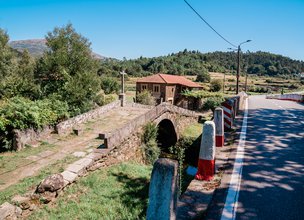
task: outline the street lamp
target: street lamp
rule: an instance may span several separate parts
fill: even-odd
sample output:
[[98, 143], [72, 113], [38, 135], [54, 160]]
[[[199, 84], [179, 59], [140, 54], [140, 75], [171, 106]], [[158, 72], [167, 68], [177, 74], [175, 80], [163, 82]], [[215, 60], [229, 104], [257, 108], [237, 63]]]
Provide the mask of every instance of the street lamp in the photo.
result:
[[237, 74], [236, 79], [237, 77], [236, 84], [236, 94], [240, 93], [239, 92], [239, 85], [240, 69], [240, 57], [241, 47], [240, 47], [241, 45], [252, 41], [250, 40], [246, 40], [248, 41], [245, 41], [239, 44], [237, 48], [238, 49], [229, 48], [227, 48], [235, 51], [237, 50]]

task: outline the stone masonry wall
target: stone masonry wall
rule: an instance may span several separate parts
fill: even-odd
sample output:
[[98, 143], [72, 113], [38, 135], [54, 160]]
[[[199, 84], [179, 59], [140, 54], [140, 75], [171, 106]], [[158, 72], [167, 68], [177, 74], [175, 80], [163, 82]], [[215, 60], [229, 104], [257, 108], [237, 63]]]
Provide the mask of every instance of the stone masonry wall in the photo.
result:
[[79, 115], [75, 117], [62, 122], [56, 125], [55, 128], [51, 126], [45, 126], [44, 128], [36, 130], [32, 128], [24, 130], [19, 130], [17, 129], [13, 130], [13, 150], [20, 150], [27, 145], [34, 145], [40, 140], [45, 139], [52, 133], [56, 131], [59, 134], [67, 134], [72, 132], [73, 127], [92, 119], [96, 118], [112, 109], [120, 106], [120, 100], [113, 102], [109, 104], [90, 111], [86, 113]]
[[21, 131], [23, 130], [14, 129], [13, 132], [13, 149], [16, 150], [20, 150], [26, 147], [26, 145], [32, 145], [36, 144], [37, 141], [47, 138], [54, 130], [54, 128], [50, 126], [45, 126], [45, 127], [41, 129], [35, 130], [32, 128], [28, 129]]
[[56, 125], [55, 129], [57, 133], [61, 135], [64, 134], [70, 133], [72, 131], [73, 127], [78, 125], [79, 124], [86, 122], [89, 120], [96, 118], [105, 113], [109, 111], [114, 108], [118, 107], [121, 105], [121, 101], [119, 100], [106, 105], [102, 106], [98, 108], [72, 118], [62, 122]]

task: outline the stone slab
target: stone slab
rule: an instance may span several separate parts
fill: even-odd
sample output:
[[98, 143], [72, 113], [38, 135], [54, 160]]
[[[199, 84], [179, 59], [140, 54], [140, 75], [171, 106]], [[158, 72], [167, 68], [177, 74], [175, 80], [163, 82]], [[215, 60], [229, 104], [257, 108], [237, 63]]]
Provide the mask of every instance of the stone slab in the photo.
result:
[[92, 153], [88, 154], [85, 158], [91, 159], [95, 161], [100, 159], [104, 157], [104, 155], [103, 154], [95, 153]]
[[13, 205], [7, 202], [4, 202], [0, 207], [0, 220], [12, 219], [16, 219], [21, 215], [22, 211], [20, 208]]
[[87, 158], [83, 158], [75, 162], [74, 163], [74, 164], [79, 165], [84, 167], [88, 167], [93, 163], [93, 159]]
[[72, 154], [72, 155], [76, 157], [80, 157], [80, 158], [85, 156], [86, 154], [86, 153], [81, 151], [77, 151]]
[[76, 180], [77, 176], [78, 175], [74, 173], [66, 170], [67, 171], [65, 171], [61, 173], [64, 179], [65, 180], [69, 182], [70, 183], [74, 182]]
[[67, 167], [66, 171], [68, 171], [74, 173], [78, 175], [82, 175], [86, 167], [82, 165], [75, 164], [71, 164]]

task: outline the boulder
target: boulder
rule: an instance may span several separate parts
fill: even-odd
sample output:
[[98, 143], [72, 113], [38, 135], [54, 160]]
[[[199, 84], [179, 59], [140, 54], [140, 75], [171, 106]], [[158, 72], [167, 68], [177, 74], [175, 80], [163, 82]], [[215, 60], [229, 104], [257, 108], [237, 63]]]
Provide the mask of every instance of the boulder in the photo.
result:
[[64, 186], [64, 179], [62, 175], [60, 174], [54, 174], [50, 176], [49, 176], [42, 181], [38, 186], [36, 190], [36, 192], [41, 193], [43, 193], [47, 191], [50, 192], [54, 192], [58, 190], [63, 188]]

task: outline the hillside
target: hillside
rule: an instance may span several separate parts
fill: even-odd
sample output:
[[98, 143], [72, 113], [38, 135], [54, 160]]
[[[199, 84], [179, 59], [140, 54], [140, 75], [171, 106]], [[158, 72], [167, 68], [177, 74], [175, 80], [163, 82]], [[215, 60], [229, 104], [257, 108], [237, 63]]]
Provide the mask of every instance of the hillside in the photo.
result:
[[[159, 72], [177, 75], [196, 75], [200, 73], [208, 71], [211, 72], [236, 72], [237, 66], [237, 54], [234, 52], [222, 52], [202, 53], [198, 51], [190, 51], [186, 50], [170, 54], [166, 56], [162, 56], [150, 58], [141, 57], [137, 59], [118, 61], [109, 60], [108, 62], [104, 62], [100, 72], [108, 74], [108, 73], [117, 74], [117, 71], [124, 68], [128, 74], [134, 76], [141, 76]], [[249, 74], [271, 76], [279, 76], [290, 77], [298, 75], [304, 71], [304, 62], [302, 61], [294, 60], [290, 58], [265, 52], [257, 52], [253, 53], [243, 53], [241, 60], [241, 73], [247, 71]]]
[[[9, 44], [12, 48], [17, 50], [17, 51], [21, 52], [25, 49], [27, 49], [32, 56], [35, 57], [41, 57], [46, 50], [48, 49], [46, 45], [46, 40], [44, 39], [30, 39], [28, 40], [23, 40], [15, 41], [11, 41]], [[94, 52], [92, 52], [92, 57], [96, 59], [101, 60], [105, 59], [107, 58], [103, 56]]]

